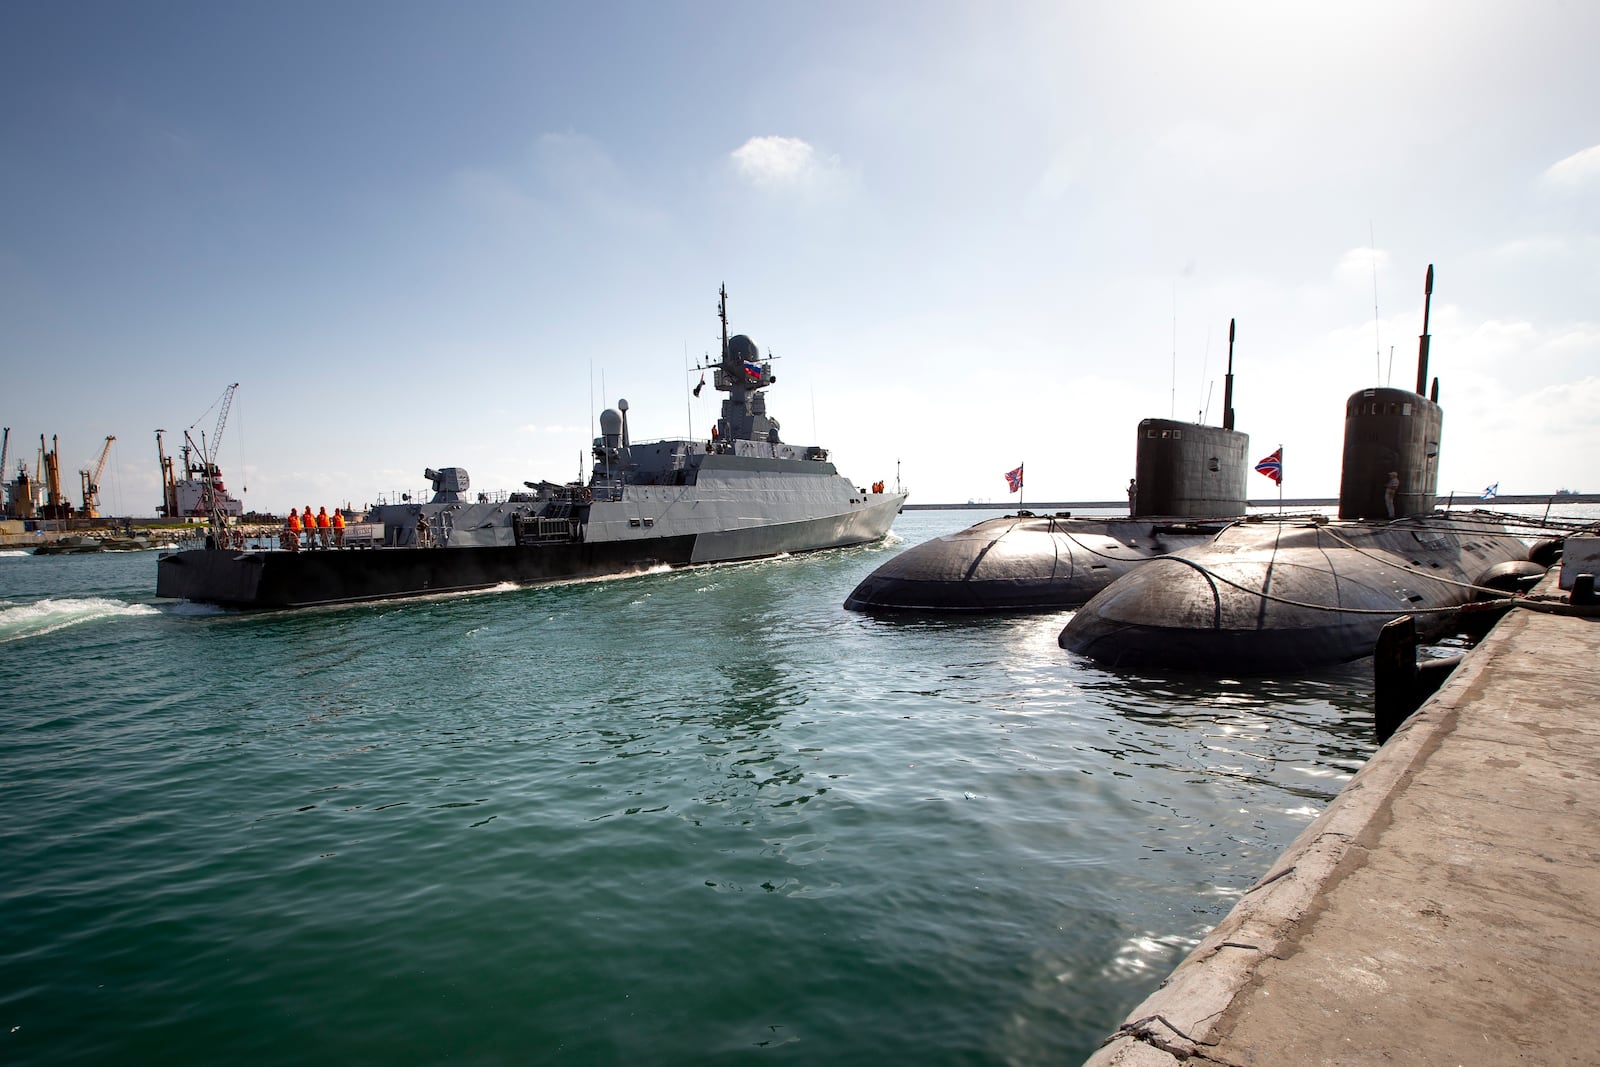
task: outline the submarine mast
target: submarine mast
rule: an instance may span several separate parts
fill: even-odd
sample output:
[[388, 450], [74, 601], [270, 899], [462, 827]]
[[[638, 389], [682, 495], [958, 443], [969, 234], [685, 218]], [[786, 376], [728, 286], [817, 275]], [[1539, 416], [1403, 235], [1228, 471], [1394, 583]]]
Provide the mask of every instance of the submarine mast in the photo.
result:
[[1425, 282], [1425, 298], [1423, 331], [1419, 339], [1419, 350], [1416, 393], [1426, 397], [1430, 341], [1429, 322], [1434, 275], [1434, 268], [1431, 263], [1427, 270]]
[[1223, 413], [1223, 428], [1227, 430], [1235, 429], [1233, 402], [1233, 353], [1235, 337], [1236, 319], [1231, 318], [1230, 322], [1227, 372], [1225, 376], [1225, 389]]

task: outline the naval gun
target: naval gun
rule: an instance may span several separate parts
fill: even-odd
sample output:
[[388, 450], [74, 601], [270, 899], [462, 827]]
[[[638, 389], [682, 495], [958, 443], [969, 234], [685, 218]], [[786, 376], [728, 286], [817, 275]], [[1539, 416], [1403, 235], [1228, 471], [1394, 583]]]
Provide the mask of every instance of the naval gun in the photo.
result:
[[470, 483], [467, 470], [459, 467], [449, 467], [439, 470], [429, 468], [424, 470], [424, 476], [430, 480], [433, 491], [432, 503], [452, 503], [461, 501], [461, 494], [469, 489]]

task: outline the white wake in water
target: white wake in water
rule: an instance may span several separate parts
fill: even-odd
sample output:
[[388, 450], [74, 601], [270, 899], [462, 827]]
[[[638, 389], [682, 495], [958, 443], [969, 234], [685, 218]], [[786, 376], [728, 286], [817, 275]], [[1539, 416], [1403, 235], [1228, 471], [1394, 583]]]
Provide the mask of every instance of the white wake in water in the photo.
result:
[[0, 607], [0, 643], [36, 637], [79, 624], [117, 616], [144, 616], [160, 614], [156, 608], [147, 605], [131, 604], [111, 598], [88, 597], [82, 598], [44, 599], [33, 603]]

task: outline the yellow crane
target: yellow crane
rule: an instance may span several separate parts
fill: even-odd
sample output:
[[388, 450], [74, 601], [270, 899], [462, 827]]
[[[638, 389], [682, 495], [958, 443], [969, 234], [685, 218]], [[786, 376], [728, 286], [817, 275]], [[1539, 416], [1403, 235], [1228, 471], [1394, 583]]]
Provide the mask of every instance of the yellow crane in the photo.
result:
[[42, 479], [45, 485], [47, 502], [43, 514], [43, 518], [60, 520], [72, 518], [73, 509], [70, 500], [62, 490], [60, 477], [58, 453], [59, 449], [58, 437], [53, 435], [50, 440], [50, 447], [48, 451], [44, 448], [44, 434], [40, 440]]
[[98, 505], [99, 482], [112, 444], [116, 439], [114, 435], [108, 435], [92, 473], [87, 469], [80, 469], [81, 488], [84, 517], [92, 519], [99, 518]]

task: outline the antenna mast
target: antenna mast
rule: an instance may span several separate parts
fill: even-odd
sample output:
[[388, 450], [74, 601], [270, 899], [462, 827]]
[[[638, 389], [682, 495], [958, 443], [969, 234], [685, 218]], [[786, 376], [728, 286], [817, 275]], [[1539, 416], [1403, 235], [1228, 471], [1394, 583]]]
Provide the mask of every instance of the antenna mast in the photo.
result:
[[1378, 373], [1382, 375], [1382, 363], [1380, 327], [1378, 305], [1378, 294], [1377, 273], [1374, 230], [1369, 219], [1369, 249], [1371, 253], [1371, 259], [1373, 279], [1374, 301], [1375, 357]]

